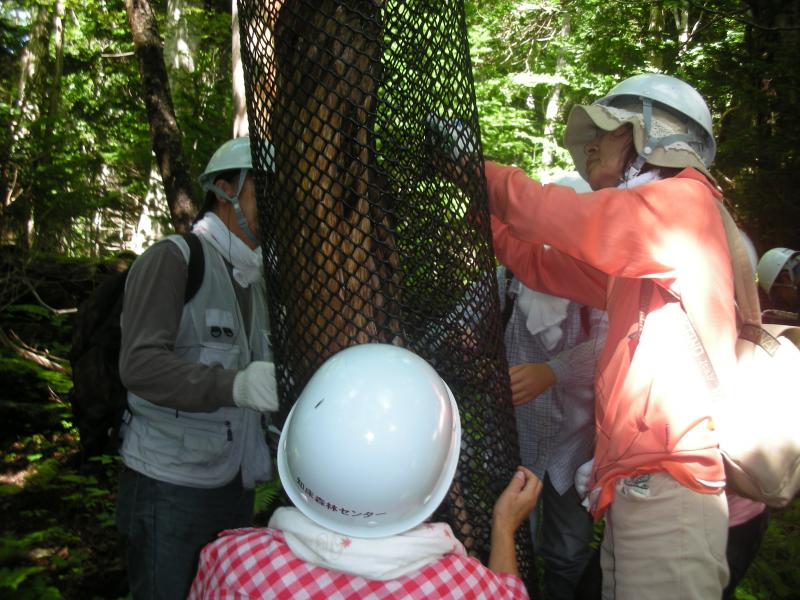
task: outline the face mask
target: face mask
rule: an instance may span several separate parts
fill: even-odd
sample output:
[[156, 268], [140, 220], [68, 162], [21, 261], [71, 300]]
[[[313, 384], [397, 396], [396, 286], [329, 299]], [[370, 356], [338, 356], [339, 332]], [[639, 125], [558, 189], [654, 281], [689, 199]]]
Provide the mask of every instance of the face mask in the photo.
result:
[[203, 218], [194, 225], [193, 231], [207, 240], [230, 262], [233, 267], [232, 275], [239, 285], [246, 287], [262, 279], [263, 275], [263, 260], [260, 248], [252, 250], [240, 239], [230, 231], [218, 217], [212, 212], [207, 212]]

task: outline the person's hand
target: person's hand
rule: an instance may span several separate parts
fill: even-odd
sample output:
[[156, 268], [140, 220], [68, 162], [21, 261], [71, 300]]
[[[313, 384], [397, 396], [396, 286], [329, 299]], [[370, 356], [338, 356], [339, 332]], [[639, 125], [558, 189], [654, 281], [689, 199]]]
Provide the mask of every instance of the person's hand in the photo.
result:
[[427, 116], [425, 121], [426, 135], [426, 145], [431, 156], [431, 162], [434, 168], [443, 176], [454, 183], [466, 193], [469, 193], [470, 179], [468, 173], [467, 166], [476, 155], [478, 147], [477, 140], [469, 126], [456, 119], [446, 119], [432, 113]]
[[552, 369], [545, 363], [529, 363], [512, 366], [509, 370], [512, 396], [512, 402], [515, 406], [519, 406], [531, 401], [546, 391], [556, 383], [556, 376]]
[[529, 515], [535, 507], [542, 488], [542, 482], [536, 475], [525, 467], [519, 466], [508, 484], [495, 503], [493, 511], [493, 534], [513, 534], [521, 524]]
[[429, 142], [436, 150], [454, 163], [458, 163], [462, 160], [477, 152], [477, 142], [470, 128], [459, 120], [455, 119], [446, 119], [431, 113], [426, 117], [426, 127], [428, 131]]
[[592, 472], [594, 459], [592, 459], [579, 467], [576, 472], [574, 478], [574, 486], [580, 498], [583, 499], [587, 496], [589, 490], [590, 480]]
[[275, 367], [273, 363], [264, 361], [254, 361], [236, 375], [234, 379], [233, 390], [233, 399], [236, 406], [250, 408], [260, 412], [275, 412], [278, 408], [277, 385], [275, 375]]
[[498, 498], [494, 505], [492, 522], [490, 555], [488, 565], [490, 569], [496, 573], [508, 573], [519, 577], [514, 538], [515, 533], [521, 524], [530, 514], [535, 507], [542, 488], [542, 483], [537, 476], [527, 469], [519, 466], [505, 489]]

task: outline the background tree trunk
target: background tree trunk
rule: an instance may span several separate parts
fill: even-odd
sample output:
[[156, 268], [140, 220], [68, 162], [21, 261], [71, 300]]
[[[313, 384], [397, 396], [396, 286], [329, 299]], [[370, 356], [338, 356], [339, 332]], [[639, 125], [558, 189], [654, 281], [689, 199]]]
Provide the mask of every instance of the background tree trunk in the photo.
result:
[[[561, 108], [561, 84], [558, 83], [552, 86], [552, 91], [547, 101], [545, 110], [543, 134], [549, 140], [554, 137], [555, 131]], [[546, 166], [551, 166], [554, 161], [554, 155], [552, 142], [543, 144], [541, 159], [542, 164]], [[562, 19], [559, 36], [566, 39], [569, 35], [570, 31], [570, 14], [565, 11], [562, 15]], [[566, 65], [566, 60], [563, 51], [559, 50], [557, 55], [555, 67], [555, 76], [560, 76]]]
[[232, 77], [233, 121], [233, 138], [249, 135], [249, 128], [246, 107], [246, 100], [243, 68], [242, 63], [238, 11], [238, 0], [232, 0], [231, 4], [232, 20], [232, 50], [231, 55]]
[[188, 232], [196, 210], [191, 201], [191, 186], [182, 151], [182, 135], [175, 116], [164, 59], [162, 39], [159, 34], [154, 13], [147, 0], [126, 0], [125, 5], [131, 29], [143, 85], [143, 94], [148, 117], [153, 148], [163, 183], [172, 223], [177, 232]]
[[[39, 117], [41, 112], [38, 100], [42, 95], [43, 63], [48, 51], [50, 31], [48, 27], [49, 12], [46, 6], [37, 8], [36, 15], [32, 20], [29, 41], [20, 54], [20, 65], [16, 97], [14, 102], [10, 125], [10, 143], [6, 151], [10, 159], [15, 156], [17, 147], [23, 147], [24, 142], [30, 144], [31, 126]], [[28, 190], [18, 189], [17, 182], [19, 173], [18, 166], [11, 160], [3, 161], [3, 187], [1, 219], [3, 238], [10, 237], [25, 249], [29, 248], [31, 244], [29, 233], [32, 214], [31, 196]]]
[[60, 108], [61, 90], [64, 56], [64, 25], [63, 20], [65, 9], [64, 0], [57, 0], [53, 10], [51, 32], [55, 55], [52, 62], [49, 82], [46, 88], [46, 109], [44, 106], [39, 120], [36, 125], [39, 132], [36, 136], [42, 141], [41, 150], [34, 163], [42, 172], [41, 176], [36, 178], [30, 190], [32, 202], [35, 233], [33, 244], [39, 251], [57, 251], [70, 226], [69, 222], [65, 222], [59, 218], [53, 218], [50, 203], [52, 199], [45, 191], [53, 185], [46, 167], [51, 163], [53, 146], [52, 142], [55, 123]]

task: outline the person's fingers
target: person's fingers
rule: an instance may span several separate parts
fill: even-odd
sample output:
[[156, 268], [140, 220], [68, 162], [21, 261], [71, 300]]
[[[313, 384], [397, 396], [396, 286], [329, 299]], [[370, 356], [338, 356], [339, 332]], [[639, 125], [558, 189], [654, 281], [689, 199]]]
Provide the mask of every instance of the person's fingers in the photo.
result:
[[542, 482], [539, 478], [534, 475], [532, 475], [527, 481], [522, 491], [528, 493], [532, 495], [538, 495], [541, 490], [543, 486]]
[[519, 492], [519, 498], [531, 509], [535, 505], [542, 488], [542, 482], [536, 475], [529, 470], [523, 467], [518, 467], [517, 473], [521, 473], [525, 480], [524, 485]]
[[503, 492], [501, 494], [500, 498], [505, 498], [512, 499], [517, 497], [524, 488], [527, 483], [527, 477], [525, 473], [521, 471], [519, 467], [512, 476]]
[[531, 389], [530, 382], [523, 378], [515, 376], [511, 381], [512, 404], [516, 405], [520, 405], [532, 400], [535, 396]]
[[509, 376], [512, 387], [516, 384], [517, 386], [524, 380], [525, 374], [525, 365], [515, 365], [509, 369]]
[[512, 389], [512, 406], [521, 406], [527, 403], [531, 400], [527, 395], [523, 393], [515, 392]]
[[525, 473], [524, 473], [519, 466], [512, 477], [510, 483], [514, 485], [512, 485], [513, 489], [523, 489], [527, 482], [527, 478]]

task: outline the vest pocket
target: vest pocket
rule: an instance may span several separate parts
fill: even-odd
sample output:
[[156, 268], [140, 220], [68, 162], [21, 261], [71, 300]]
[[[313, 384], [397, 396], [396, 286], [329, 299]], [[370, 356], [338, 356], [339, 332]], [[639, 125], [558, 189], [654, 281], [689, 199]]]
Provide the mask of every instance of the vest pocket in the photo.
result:
[[231, 369], [238, 368], [239, 362], [240, 348], [236, 344], [218, 343], [212, 343], [206, 342], [200, 348], [200, 353], [197, 362], [210, 366], [218, 365], [225, 369]]
[[217, 462], [224, 457], [231, 447], [224, 428], [216, 428], [204, 430], [190, 428], [178, 423], [152, 422], [142, 423], [138, 442], [140, 454], [146, 461], [165, 466], [170, 465], [205, 464]]

